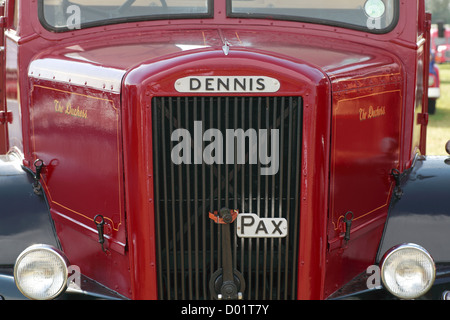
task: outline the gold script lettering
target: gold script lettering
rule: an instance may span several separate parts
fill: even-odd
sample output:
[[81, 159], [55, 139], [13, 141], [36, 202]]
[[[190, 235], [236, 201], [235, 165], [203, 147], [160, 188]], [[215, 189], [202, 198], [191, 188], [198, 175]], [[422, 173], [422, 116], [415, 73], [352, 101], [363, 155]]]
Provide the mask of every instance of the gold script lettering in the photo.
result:
[[88, 117], [88, 111], [86, 110], [80, 109], [80, 107], [75, 107], [77, 108], [72, 107], [71, 103], [69, 101], [66, 105], [65, 108], [59, 100], [54, 100], [54, 106], [55, 112], [60, 113], [71, 116], [83, 119], [87, 119]]
[[54, 99], [55, 108], [55, 112], [62, 113], [63, 113], [64, 108], [63, 107], [60, 102], [61, 101], [55, 100]]
[[381, 117], [386, 115], [386, 107], [384, 106], [380, 106], [376, 107], [370, 106], [368, 109], [364, 108], [360, 108], [359, 111], [359, 120], [362, 121]]

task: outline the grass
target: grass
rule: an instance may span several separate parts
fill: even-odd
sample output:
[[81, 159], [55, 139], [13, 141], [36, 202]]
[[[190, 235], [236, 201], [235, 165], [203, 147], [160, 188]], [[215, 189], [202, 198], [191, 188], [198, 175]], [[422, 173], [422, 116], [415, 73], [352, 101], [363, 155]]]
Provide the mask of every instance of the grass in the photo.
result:
[[437, 101], [435, 114], [429, 116], [429, 121], [427, 135], [427, 155], [447, 155], [445, 149], [445, 145], [448, 140], [450, 140], [450, 64], [439, 64], [441, 85], [441, 96]]

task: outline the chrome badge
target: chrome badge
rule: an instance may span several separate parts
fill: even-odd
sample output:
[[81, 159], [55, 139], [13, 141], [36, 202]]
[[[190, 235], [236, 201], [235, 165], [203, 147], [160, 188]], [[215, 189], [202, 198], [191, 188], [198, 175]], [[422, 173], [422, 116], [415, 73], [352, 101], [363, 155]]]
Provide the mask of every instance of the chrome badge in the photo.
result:
[[238, 237], [245, 238], [283, 238], [287, 236], [288, 230], [288, 224], [286, 218], [262, 218], [255, 214], [249, 213], [242, 213], [237, 216], [237, 233]]
[[274, 93], [280, 91], [280, 82], [276, 79], [270, 77], [258, 76], [192, 76], [179, 79], [175, 82], [175, 89], [181, 93]]

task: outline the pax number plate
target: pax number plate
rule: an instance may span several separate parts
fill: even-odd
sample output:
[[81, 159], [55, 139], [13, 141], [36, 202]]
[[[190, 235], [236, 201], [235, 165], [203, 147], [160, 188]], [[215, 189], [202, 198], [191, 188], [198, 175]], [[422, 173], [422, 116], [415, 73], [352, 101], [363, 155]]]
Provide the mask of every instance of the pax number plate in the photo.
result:
[[238, 215], [237, 220], [237, 233], [238, 237], [245, 238], [282, 238], [287, 236], [288, 228], [287, 220], [283, 218], [261, 218], [255, 214], [243, 213]]

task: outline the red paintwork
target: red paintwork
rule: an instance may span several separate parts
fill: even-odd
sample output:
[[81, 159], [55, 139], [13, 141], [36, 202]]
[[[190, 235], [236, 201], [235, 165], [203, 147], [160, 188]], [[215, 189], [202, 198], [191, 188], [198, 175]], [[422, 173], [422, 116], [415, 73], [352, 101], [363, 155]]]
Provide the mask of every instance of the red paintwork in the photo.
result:
[[[7, 140], [8, 140], [7, 135], [6, 125], [0, 119], [0, 154], [4, 154], [8, 151]], [[5, 92], [5, 69], [3, 68], [4, 60], [4, 50], [0, 54], [1, 67], [0, 74], [0, 88], [1, 92]], [[6, 110], [5, 106], [6, 102], [3, 94], [0, 100], [0, 114]], [[4, 46], [3, 30], [1, 30], [0, 33], [1, 34], [0, 39], [0, 46]], [[5, 7], [0, 5], [0, 16], [3, 16]], [[3, 121], [7, 121], [7, 119], [3, 119]], [[7, 115], [5, 112], [5, 118]]]
[[[393, 182], [389, 174], [392, 168], [403, 170], [409, 166], [416, 150], [425, 151], [425, 125], [416, 124], [415, 105], [419, 113], [426, 112], [425, 96], [427, 81], [421, 86], [426, 73], [420, 66], [428, 66], [425, 43], [420, 43], [416, 34], [426, 34], [423, 0], [419, 0], [419, 7], [400, 1], [400, 18], [395, 30], [382, 36], [332, 27], [280, 21], [227, 19], [225, 1], [215, 1], [215, 18], [201, 21], [187, 20], [141, 22], [60, 33], [49, 32], [40, 25], [37, 15], [37, 0], [19, 6], [21, 26], [17, 36], [7, 35], [7, 80], [11, 92], [7, 110], [20, 112], [14, 101], [20, 102], [22, 114], [9, 125], [9, 146], [18, 148], [24, 153], [24, 163], [29, 166], [39, 157], [48, 165], [42, 179], [61, 243], [72, 264], [77, 264], [86, 275], [130, 298], [139, 299], [157, 299], [154, 235], [152, 141], [150, 102], [154, 95], [178, 96], [173, 87], [175, 80], [190, 75], [261, 75], [280, 79], [282, 89], [276, 95], [301, 95], [304, 99], [303, 146], [298, 295], [300, 299], [324, 299], [373, 263], [392, 194]], [[101, 251], [93, 219], [96, 214], [103, 214], [107, 223], [107, 255]], [[350, 210], [355, 214], [350, 243], [343, 243], [343, 215]], [[54, 107], [70, 105], [81, 110], [80, 117], [66, 115]], [[227, 39], [231, 47], [229, 56], [223, 55], [221, 39]], [[376, 117], [363, 117], [371, 108], [379, 111]], [[183, 51], [179, 45], [206, 46]], [[416, 16], [420, 30], [411, 18]]]

